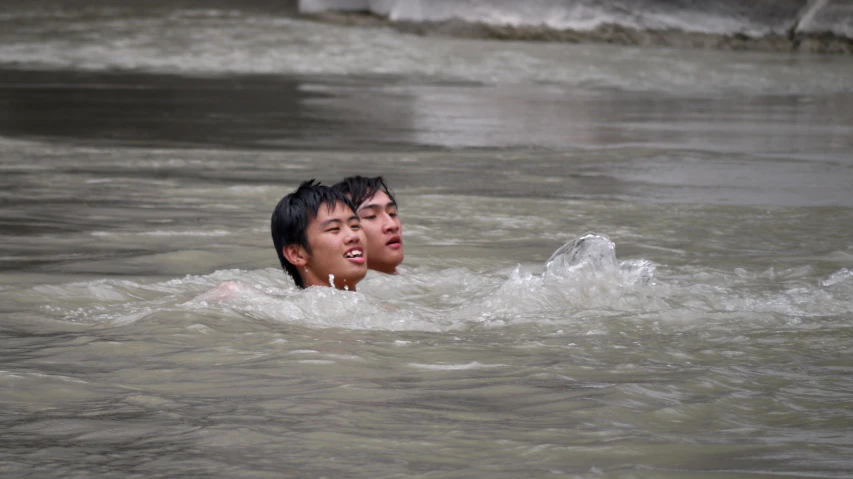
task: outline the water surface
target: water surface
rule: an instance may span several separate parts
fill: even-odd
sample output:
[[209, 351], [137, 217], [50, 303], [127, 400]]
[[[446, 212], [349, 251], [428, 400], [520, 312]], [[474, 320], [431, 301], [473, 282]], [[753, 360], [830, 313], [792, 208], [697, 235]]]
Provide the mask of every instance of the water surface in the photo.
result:
[[[696, 477], [849, 477], [851, 447], [851, 325], [853, 321], [853, 130], [849, 60], [836, 58], [460, 41], [322, 26], [243, 10], [177, 10], [167, 15], [99, 9], [55, 20], [28, 9], [32, 23], [8, 30], [0, 51], [0, 362], [0, 471], [6, 477]], [[386, 175], [401, 204], [406, 248], [404, 276], [369, 275], [356, 293], [296, 289], [277, 265], [269, 236], [269, 216], [277, 200], [306, 178], [332, 182], [353, 173]], [[588, 230], [608, 234], [623, 265], [582, 266], [559, 278], [543, 274], [552, 251]]]

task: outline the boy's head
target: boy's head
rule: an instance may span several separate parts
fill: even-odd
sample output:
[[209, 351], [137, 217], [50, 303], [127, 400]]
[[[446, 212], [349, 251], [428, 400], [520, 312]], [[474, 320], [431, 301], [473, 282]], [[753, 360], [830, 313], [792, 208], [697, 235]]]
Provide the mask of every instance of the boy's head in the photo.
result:
[[[274, 210], [271, 220], [271, 231], [274, 245], [282, 266], [300, 288], [312, 286], [331, 286], [353, 290], [366, 273], [366, 263], [367, 255], [364, 250], [366, 240], [351, 200], [341, 192], [310, 180], [302, 183], [296, 191], [282, 198]], [[330, 276], [334, 276], [334, 284], [330, 284]]]
[[332, 187], [350, 198], [361, 221], [367, 240], [368, 268], [378, 271], [391, 274], [395, 273], [397, 267], [403, 260], [402, 224], [397, 212], [397, 204], [394, 197], [381, 176], [369, 178], [360, 176], [351, 176]]
[[380, 191], [386, 194], [391, 201], [395, 201], [394, 197], [382, 176], [373, 177], [353, 176], [349, 176], [338, 183], [332, 188], [343, 193], [351, 199], [357, 210], [360, 205]]

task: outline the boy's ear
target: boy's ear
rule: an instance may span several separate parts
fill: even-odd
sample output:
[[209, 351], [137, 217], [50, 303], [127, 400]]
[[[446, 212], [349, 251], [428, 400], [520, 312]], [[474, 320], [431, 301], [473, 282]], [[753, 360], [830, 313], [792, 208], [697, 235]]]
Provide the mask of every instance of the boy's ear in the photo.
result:
[[292, 244], [283, 247], [282, 251], [284, 256], [290, 263], [299, 268], [304, 267], [308, 261], [308, 256], [304, 247], [300, 245]]

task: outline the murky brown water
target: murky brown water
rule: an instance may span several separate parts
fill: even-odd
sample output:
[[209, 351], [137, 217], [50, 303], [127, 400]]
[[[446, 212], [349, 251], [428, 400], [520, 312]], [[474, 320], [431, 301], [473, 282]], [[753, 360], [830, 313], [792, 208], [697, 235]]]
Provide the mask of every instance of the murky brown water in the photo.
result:
[[[777, 82], [763, 93], [742, 85], [666, 92], [519, 80], [493, 83], [403, 74], [275, 73], [122, 72], [15, 64], [2, 53], [48, 47], [32, 39], [0, 48], [0, 220], [0, 473], [5, 477], [668, 477], [846, 477], [850, 475], [853, 318], [853, 123], [847, 60], [705, 53], [733, 64], [749, 59], [757, 73]], [[324, 290], [296, 291], [280, 270], [269, 239], [269, 215], [277, 199], [310, 176], [331, 182], [351, 173], [384, 174], [398, 194], [405, 228], [406, 274], [398, 277], [370, 275], [355, 294]], [[609, 234], [622, 266], [582, 267], [562, 277], [544, 277], [543, 264], [557, 247], [587, 231]], [[627, 60], [633, 50], [585, 46], [560, 54], [550, 46], [419, 39], [381, 32], [412, 52], [426, 41], [488, 56], [499, 46], [510, 56], [620, 52]], [[635, 50], [652, 58], [638, 76], [659, 75], [655, 61], [680, 63], [685, 71], [704, 65], [688, 53]], [[825, 83], [789, 85], [788, 61], [808, 65]], [[222, 300], [211, 293], [224, 280], [238, 280], [239, 297]], [[191, 39], [208, 28], [187, 19], [187, 49], [212, 48]], [[246, 17], [210, 16], [227, 29], [247, 28]], [[84, 43], [56, 54], [99, 59]], [[299, 23], [293, 28], [349, 36], [349, 31]], [[167, 64], [179, 55], [149, 38]], [[134, 58], [153, 61], [158, 56], [137, 48]], [[136, 25], [139, 19], [117, 16], [121, 25]], [[334, 36], [320, 44], [344, 48]]]

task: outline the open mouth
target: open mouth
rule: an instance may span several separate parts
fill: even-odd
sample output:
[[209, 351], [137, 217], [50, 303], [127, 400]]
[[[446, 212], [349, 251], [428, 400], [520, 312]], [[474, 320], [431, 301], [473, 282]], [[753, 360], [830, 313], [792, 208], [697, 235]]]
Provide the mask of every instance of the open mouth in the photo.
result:
[[395, 235], [386, 243], [386, 247], [387, 246], [392, 249], [398, 249], [402, 247], [402, 242], [400, 237]]
[[343, 256], [349, 261], [356, 264], [363, 264], [365, 261], [364, 254], [362, 249], [356, 248], [357, 249], [352, 249], [348, 251]]

